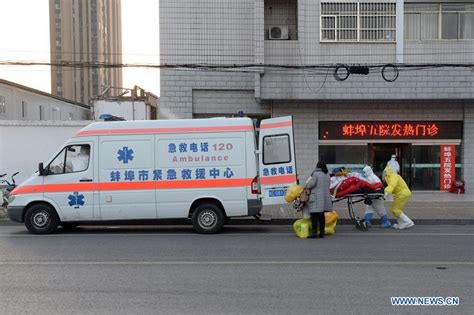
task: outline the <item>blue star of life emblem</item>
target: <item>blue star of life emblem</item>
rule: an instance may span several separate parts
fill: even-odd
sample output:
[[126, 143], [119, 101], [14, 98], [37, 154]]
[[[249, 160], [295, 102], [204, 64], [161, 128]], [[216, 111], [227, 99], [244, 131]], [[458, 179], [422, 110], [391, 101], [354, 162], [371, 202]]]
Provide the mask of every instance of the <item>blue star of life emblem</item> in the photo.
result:
[[80, 206], [84, 206], [85, 203], [84, 198], [85, 198], [83, 194], [79, 194], [79, 192], [74, 192], [74, 193], [68, 196], [69, 202], [69, 206], [73, 207], [77, 210]]
[[128, 164], [128, 162], [133, 160], [134, 156], [134, 152], [133, 149], [129, 149], [128, 147], [124, 146], [123, 148], [118, 150], [117, 155], [118, 155], [117, 158], [118, 160], [125, 164]]

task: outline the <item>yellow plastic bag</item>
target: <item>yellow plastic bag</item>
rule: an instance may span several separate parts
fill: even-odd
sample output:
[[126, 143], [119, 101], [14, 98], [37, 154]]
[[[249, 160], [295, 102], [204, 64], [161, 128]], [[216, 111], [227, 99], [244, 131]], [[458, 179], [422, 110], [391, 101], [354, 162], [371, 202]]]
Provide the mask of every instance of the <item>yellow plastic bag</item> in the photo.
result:
[[336, 223], [337, 225], [337, 220], [339, 217], [338, 213], [336, 211], [332, 211], [330, 212], [325, 212], [325, 219], [326, 223], [325, 228], [325, 234], [328, 235], [332, 235], [335, 233]]
[[[312, 232], [312, 226], [311, 219], [300, 219], [293, 222], [293, 227], [297, 237], [302, 238], [307, 238]], [[325, 226], [325, 235], [333, 235], [335, 232], [335, 228], [339, 217], [336, 211], [332, 211], [330, 212], [325, 212], [326, 225]], [[319, 233], [319, 231], [316, 232]]]
[[299, 196], [300, 196], [303, 191], [303, 186], [296, 185], [293, 185], [289, 186], [285, 195], [285, 200], [290, 203], [291, 202], [292, 202]]
[[294, 222], [293, 225], [294, 230], [298, 238], [307, 238], [311, 233], [311, 228], [312, 226], [311, 219], [299, 219]]

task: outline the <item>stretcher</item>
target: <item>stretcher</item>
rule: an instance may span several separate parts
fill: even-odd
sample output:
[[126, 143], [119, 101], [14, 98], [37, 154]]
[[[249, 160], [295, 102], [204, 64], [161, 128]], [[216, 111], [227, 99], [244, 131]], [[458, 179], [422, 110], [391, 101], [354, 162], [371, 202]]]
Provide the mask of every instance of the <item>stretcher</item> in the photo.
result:
[[385, 200], [384, 193], [381, 189], [377, 191], [354, 193], [348, 194], [341, 197], [332, 197], [332, 202], [335, 203], [340, 202], [346, 200], [348, 208], [349, 215], [351, 219], [354, 223], [356, 228], [361, 231], [367, 231], [368, 228], [364, 220], [359, 217], [355, 215], [353, 205], [357, 203], [362, 202], [367, 205], [371, 205], [374, 200]]

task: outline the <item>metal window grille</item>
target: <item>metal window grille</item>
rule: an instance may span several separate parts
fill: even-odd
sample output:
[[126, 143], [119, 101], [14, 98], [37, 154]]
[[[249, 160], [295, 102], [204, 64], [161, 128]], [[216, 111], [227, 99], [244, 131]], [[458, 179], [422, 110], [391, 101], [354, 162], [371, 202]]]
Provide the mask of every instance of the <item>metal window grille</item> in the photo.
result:
[[396, 3], [360, 3], [360, 37], [361, 41], [395, 41], [396, 25]]
[[355, 2], [334, 3], [330, 2], [325, 2], [321, 4], [321, 41], [341, 41], [348, 42], [352, 41], [375, 42], [391, 42], [396, 40], [396, 3], [377, 3]]

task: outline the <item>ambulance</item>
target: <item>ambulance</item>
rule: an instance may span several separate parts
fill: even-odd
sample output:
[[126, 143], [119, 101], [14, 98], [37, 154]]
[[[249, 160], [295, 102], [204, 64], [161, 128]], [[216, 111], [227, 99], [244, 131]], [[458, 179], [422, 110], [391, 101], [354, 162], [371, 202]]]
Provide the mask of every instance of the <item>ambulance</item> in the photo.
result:
[[221, 118], [143, 121], [107, 121], [95, 122], [80, 130], [53, 154], [50, 160], [39, 164], [38, 171], [12, 191], [7, 209], [9, 218], [14, 221], [24, 223], [29, 232], [36, 234], [52, 233], [59, 226], [66, 228], [89, 223], [112, 224], [125, 221], [129, 223], [167, 219], [191, 218], [194, 230], [204, 234], [217, 233], [231, 217], [259, 216], [263, 205], [285, 204], [284, 197], [287, 187], [297, 182], [292, 116], [261, 120], [258, 133], [251, 118]]

